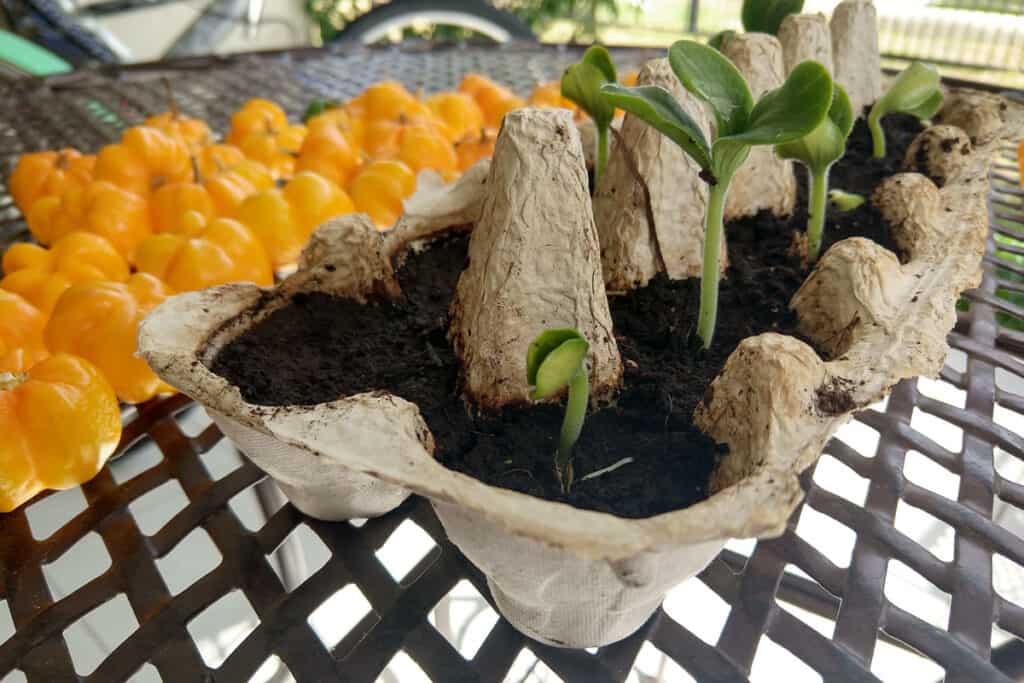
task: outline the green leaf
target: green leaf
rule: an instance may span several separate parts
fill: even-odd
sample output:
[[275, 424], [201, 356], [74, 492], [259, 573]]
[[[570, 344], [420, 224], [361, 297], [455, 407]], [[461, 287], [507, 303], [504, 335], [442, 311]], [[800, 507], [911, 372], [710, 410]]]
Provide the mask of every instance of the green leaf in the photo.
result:
[[601, 92], [613, 107], [618, 107], [636, 116], [669, 138], [678, 145], [704, 169], [710, 169], [711, 164], [709, 144], [699, 126], [689, 114], [683, 110], [674, 96], [663, 88], [656, 86], [623, 87], [617, 84], [607, 84], [601, 88]]
[[556, 348], [566, 341], [573, 339], [582, 339], [581, 335], [574, 329], [553, 329], [545, 331], [538, 335], [528, 347], [526, 364], [527, 376], [527, 381], [530, 386], [535, 385], [538, 371], [545, 358]]
[[715, 49], [695, 42], [685, 40], [676, 42], [669, 48], [669, 61], [672, 69], [686, 89], [710, 105], [715, 115], [717, 135], [721, 137], [737, 133], [745, 129], [753, 106], [753, 98], [746, 81], [732, 62]]
[[871, 115], [879, 119], [888, 113], [899, 112], [911, 114], [920, 118], [929, 118], [935, 114], [942, 105], [942, 97], [940, 86], [940, 76], [934, 68], [921, 62], [913, 62], [895, 79], [887, 92], [877, 101], [872, 110]]
[[926, 100], [916, 107], [905, 111], [905, 113], [912, 115], [922, 120], [932, 118], [941, 109], [944, 100], [942, 92], [937, 90]]
[[608, 81], [613, 83], [618, 81], [615, 67], [611, 57], [607, 49], [599, 45], [593, 45], [585, 52], [581, 62], [592, 65], [600, 71]]
[[777, 34], [783, 19], [790, 14], [801, 13], [805, 0], [745, 0], [742, 9], [742, 22], [746, 32], [761, 32], [773, 35]]
[[784, 159], [793, 159], [799, 161], [815, 172], [823, 172], [845, 154], [846, 142], [853, 125], [852, 109], [848, 97], [842, 87], [834, 84], [832, 104], [827, 116], [815, 129], [802, 138], [775, 146], [776, 155]]
[[575, 337], [564, 341], [545, 356], [537, 369], [536, 380], [531, 396], [533, 400], [549, 398], [568, 385], [580, 371], [586, 358], [589, 348], [588, 342], [581, 337]]
[[601, 87], [610, 82], [605, 73], [598, 67], [590, 63], [581, 61], [568, 67], [563, 74], [561, 81], [561, 94], [575, 103], [593, 119], [598, 128], [607, 128], [611, 123], [614, 117], [614, 106], [607, 101], [601, 94]]
[[836, 126], [844, 138], [848, 138], [853, 128], [855, 121], [855, 116], [852, 108], [852, 104], [845, 89], [837, 82], [833, 81], [833, 96], [831, 105], [828, 112], [828, 117]]
[[780, 144], [801, 138], [816, 128], [827, 116], [832, 100], [832, 79], [825, 67], [815, 61], [805, 61], [795, 67], [782, 86], [765, 94], [757, 103], [750, 115], [749, 124], [745, 129], [727, 137], [732, 140], [752, 145]]
[[302, 117], [303, 122], [306, 122], [310, 119], [329, 110], [342, 106], [341, 102], [334, 100], [330, 100], [323, 98], [316, 98], [309, 103]]

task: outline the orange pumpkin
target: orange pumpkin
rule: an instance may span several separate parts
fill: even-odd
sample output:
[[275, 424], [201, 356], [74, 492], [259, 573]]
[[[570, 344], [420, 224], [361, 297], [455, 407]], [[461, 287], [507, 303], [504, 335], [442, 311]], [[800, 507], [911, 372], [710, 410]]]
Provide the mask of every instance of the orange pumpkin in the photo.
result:
[[284, 129], [288, 124], [287, 115], [275, 102], [260, 98], [254, 98], [246, 102], [241, 109], [231, 116], [230, 128], [225, 140], [229, 144], [239, 146], [250, 134]]
[[463, 172], [482, 159], [493, 156], [498, 131], [491, 129], [481, 129], [475, 134], [461, 140], [455, 144], [458, 170]]
[[358, 148], [362, 148], [364, 142], [367, 124], [365, 113], [360, 110], [356, 113], [355, 108], [343, 107], [336, 107], [328, 110], [310, 119], [306, 123], [308, 134], [312, 134], [322, 127], [336, 128], [342, 132], [351, 144]]
[[274, 129], [253, 132], [246, 136], [240, 144], [240, 148], [246, 157], [264, 165], [275, 179], [289, 179], [295, 173], [296, 157], [307, 134], [306, 126], [296, 124]]
[[70, 353], [89, 360], [103, 373], [121, 400], [132, 403], [141, 402], [173, 389], [161, 381], [136, 353], [137, 325], [144, 317], [172, 293], [159, 279], [145, 273], [136, 273], [125, 282], [86, 282], [73, 285], [60, 298], [45, 329], [44, 336], [47, 347], [54, 353]]
[[212, 143], [214, 138], [213, 134], [207, 123], [200, 119], [183, 116], [175, 110], [163, 113], [147, 118], [144, 122], [145, 126], [156, 128], [184, 143], [190, 150], [194, 151]]
[[195, 182], [178, 182], [164, 185], [152, 194], [150, 201], [150, 211], [153, 230], [157, 233], [181, 232], [181, 218], [187, 212], [192, 211], [197, 212], [208, 220], [216, 216], [216, 206], [210, 192], [202, 185]]
[[403, 200], [414, 192], [416, 184], [416, 176], [412, 169], [400, 161], [390, 160], [378, 160], [367, 164], [351, 182], [349, 190], [356, 211], [368, 214], [380, 230], [389, 229], [403, 212]]
[[44, 340], [43, 332], [46, 322], [46, 316], [18, 294], [0, 289], [0, 373], [9, 372], [23, 372], [34, 364], [48, 355]]
[[415, 124], [405, 127], [402, 134], [397, 157], [415, 172], [425, 169], [437, 170], [446, 180], [450, 180], [458, 175], [457, 159], [453, 146], [445, 136], [436, 129], [426, 125]]
[[106, 181], [95, 181], [83, 188], [76, 188], [59, 197], [45, 197], [34, 204], [26, 217], [29, 229], [38, 241], [44, 244], [52, 244], [65, 235], [77, 231], [90, 232], [107, 238], [122, 256], [132, 262], [134, 249], [143, 238], [152, 232], [150, 213], [147, 201], [141, 197]]
[[476, 102], [470, 95], [463, 93], [448, 92], [435, 95], [427, 99], [426, 104], [437, 118], [443, 122], [450, 141], [455, 142], [478, 130], [483, 127], [483, 114]]
[[570, 100], [562, 96], [561, 91], [561, 83], [558, 81], [549, 81], [536, 84], [532, 92], [529, 102], [530, 106], [542, 107], [561, 108], [568, 109], [578, 115], [579, 111], [577, 105]]
[[[172, 234], [151, 235], [139, 245], [137, 256], [137, 266], [140, 271], [152, 274], [178, 292], [190, 291], [233, 282], [251, 282], [263, 286], [273, 285], [273, 269], [262, 243], [246, 226], [232, 219], [218, 218], [204, 225], [195, 237]], [[199, 220], [193, 213], [189, 220]]]
[[507, 112], [526, 106], [526, 102], [506, 88], [479, 74], [471, 73], [466, 75], [460, 84], [458, 90], [473, 97], [484, 114], [485, 125], [496, 128], [500, 126], [502, 119]]
[[202, 177], [201, 183], [208, 193], [214, 205], [215, 216], [231, 217], [237, 212], [238, 208], [245, 199], [259, 192], [269, 189], [274, 186], [274, 179], [263, 165], [249, 159], [243, 159], [237, 163], [211, 175]]
[[194, 171], [202, 178], [208, 177], [237, 165], [246, 159], [245, 155], [237, 146], [224, 144], [215, 144], [206, 146], [193, 151]]
[[108, 240], [98, 235], [82, 232], [71, 232], [61, 238], [49, 249], [33, 244], [22, 242], [12, 245], [3, 256], [2, 265], [5, 274], [0, 283], [0, 288], [19, 294], [48, 316], [61, 294], [73, 283], [100, 280], [123, 281], [129, 277], [129, 265]]
[[404, 119], [408, 120], [430, 116], [430, 109], [396, 81], [382, 81], [369, 86], [358, 99], [366, 117], [371, 120], [380, 119], [395, 120]]
[[67, 148], [59, 151], [47, 151], [22, 155], [19, 159], [10, 177], [8, 184], [10, 194], [22, 214], [26, 214], [35, 201], [46, 196], [59, 195], [73, 187], [82, 187], [92, 180], [95, 156], [84, 156], [74, 149]]
[[295, 263], [307, 239], [320, 224], [333, 217], [354, 211], [354, 206], [349, 196], [334, 183], [318, 174], [304, 171], [299, 173], [281, 189], [271, 188], [250, 197], [241, 204], [236, 215], [237, 220], [251, 229], [262, 243], [275, 267]]
[[350, 141], [339, 124], [319, 124], [305, 139], [299, 152], [296, 166], [298, 171], [307, 171], [316, 173], [340, 186], [344, 185], [361, 162], [359, 151]]
[[127, 129], [120, 143], [104, 147], [96, 158], [95, 179], [109, 182], [142, 197], [147, 197], [162, 184], [190, 180], [194, 174], [188, 149], [183, 142], [156, 128], [143, 126]]

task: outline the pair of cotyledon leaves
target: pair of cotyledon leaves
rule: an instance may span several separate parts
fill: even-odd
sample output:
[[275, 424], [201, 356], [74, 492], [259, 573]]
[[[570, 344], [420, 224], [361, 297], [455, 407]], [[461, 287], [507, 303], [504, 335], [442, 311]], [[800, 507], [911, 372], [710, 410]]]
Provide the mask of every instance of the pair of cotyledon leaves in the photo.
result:
[[672, 69], [687, 90], [710, 105], [716, 125], [714, 142], [709, 143], [698, 125], [669, 92], [657, 86], [622, 87], [616, 84], [606, 84], [600, 89], [610, 103], [636, 115], [671, 139], [716, 179], [731, 176], [746, 157], [746, 151], [753, 145], [776, 145], [800, 139], [818, 127], [825, 120], [833, 101], [833, 85], [830, 73], [820, 64], [810, 61], [799, 64], [780, 87], [765, 94], [756, 104], [745, 80], [733, 63], [716, 50], [692, 41], [678, 41], [669, 50], [669, 61]]

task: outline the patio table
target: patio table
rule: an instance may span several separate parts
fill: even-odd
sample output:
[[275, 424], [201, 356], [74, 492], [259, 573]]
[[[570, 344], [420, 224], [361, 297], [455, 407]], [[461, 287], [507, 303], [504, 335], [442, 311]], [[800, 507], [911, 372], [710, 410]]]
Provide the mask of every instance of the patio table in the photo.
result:
[[[427, 502], [415, 496], [387, 516], [368, 521], [325, 523], [305, 517], [284, 500], [263, 473], [238, 455], [196, 405], [180, 395], [126, 409], [120, 456], [80, 489], [43, 495], [0, 519], [0, 681], [218, 680], [381, 681], [561, 681], [574, 682], [743, 681], [783, 664], [764, 680], [878, 681], [893, 677], [882, 658], [907, 657], [911, 680], [965, 682], [1024, 680], [1024, 382], [1024, 241], [1024, 200], [1016, 172], [1016, 150], [1007, 147], [990, 172], [992, 229], [981, 288], [966, 294], [941, 380], [904, 381], [885, 402], [860, 413], [828, 446], [820, 463], [803, 476], [806, 498], [779, 539], [732, 544], [697, 578], [683, 585], [641, 629], [626, 640], [592, 651], [562, 650], [531, 641], [495, 614], [483, 576], [450, 544]], [[313, 50], [192, 59], [135, 66], [109, 66], [40, 79], [0, 82], [0, 178], [6, 178], [20, 153], [67, 146], [94, 151], [149, 114], [165, 111], [167, 82], [181, 110], [224, 132], [231, 112], [252, 96], [270, 97], [297, 118], [312, 97], [348, 98], [372, 82], [390, 77], [427, 92], [453, 87], [467, 71], [479, 71], [527, 95], [535, 81], [555, 78], [579, 53], [576, 49], [513, 45]], [[0, 245], [26, 236], [20, 216], [0, 187]], [[627, 50], [616, 58], [635, 65], [660, 51]], [[75, 649], [90, 639], [106, 648], [84, 659]], [[217, 622], [228, 602], [245, 619]], [[61, 567], [77, 570], [75, 586], [57, 578]]]

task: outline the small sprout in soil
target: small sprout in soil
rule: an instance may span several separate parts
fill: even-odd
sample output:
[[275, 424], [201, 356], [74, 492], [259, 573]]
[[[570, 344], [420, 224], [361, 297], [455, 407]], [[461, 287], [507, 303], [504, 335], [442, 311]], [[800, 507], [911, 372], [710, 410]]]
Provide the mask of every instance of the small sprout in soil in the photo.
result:
[[804, 4], [804, 0], [744, 0], [741, 16], [745, 32], [761, 32], [776, 35], [785, 17], [791, 14], [797, 14], [801, 12]]
[[856, 209], [865, 203], [866, 199], [863, 195], [847, 192], [840, 189], [833, 189], [828, 192], [829, 201], [834, 208], [840, 212], [848, 212]]
[[593, 45], [585, 52], [580, 62], [570, 65], [563, 74], [561, 80], [561, 95], [572, 101], [591, 117], [597, 130], [597, 147], [594, 177], [594, 186], [596, 187], [606, 167], [609, 153], [609, 130], [615, 114], [615, 107], [601, 96], [601, 87], [606, 84], [617, 82], [616, 69], [608, 52], [603, 46]]
[[781, 144], [802, 138], [819, 126], [826, 117], [832, 101], [832, 80], [827, 70], [817, 62], [807, 61], [796, 66], [782, 86], [767, 93], [755, 104], [748, 85], [733, 63], [713, 48], [691, 41], [678, 41], [669, 50], [669, 61], [674, 72], [686, 89], [709, 104], [714, 114], [716, 136], [710, 145], [699, 127], [668, 91], [657, 86], [623, 87], [613, 84], [603, 86], [602, 91], [611, 103], [638, 117], [672, 140], [702, 168], [701, 176], [710, 186], [705, 233], [698, 332], [705, 349], [710, 347], [716, 323], [719, 279], [719, 266], [725, 201], [732, 178], [748, 157], [752, 146]]
[[846, 92], [839, 84], [834, 83], [832, 103], [827, 115], [820, 125], [803, 138], [776, 146], [775, 151], [780, 158], [796, 160], [807, 168], [809, 183], [809, 216], [807, 229], [808, 259], [813, 263], [819, 257], [826, 214], [826, 202], [830, 168], [845, 154], [847, 139], [853, 129], [854, 117], [851, 104]]
[[913, 62], [894, 80], [890, 88], [873, 106], [867, 120], [872, 135], [874, 158], [881, 159], [886, 156], [886, 141], [881, 119], [889, 113], [903, 113], [912, 115], [924, 121], [929, 119], [939, 111], [943, 102], [943, 97], [940, 87], [940, 76], [935, 68], [920, 62]]
[[573, 329], [554, 329], [541, 332], [528, 347], [526, 367], [528, 384], [531, 388], [530, 399], [536, 401], [550, 398], [568, 386], [568, 398], [555, 461], [555, 469], [564, 493], [569, 491], [573, 480], [572, 450], [581, 433], [589, 400], [589, 379], [586, 363], [589, 344], [579, 332]]

